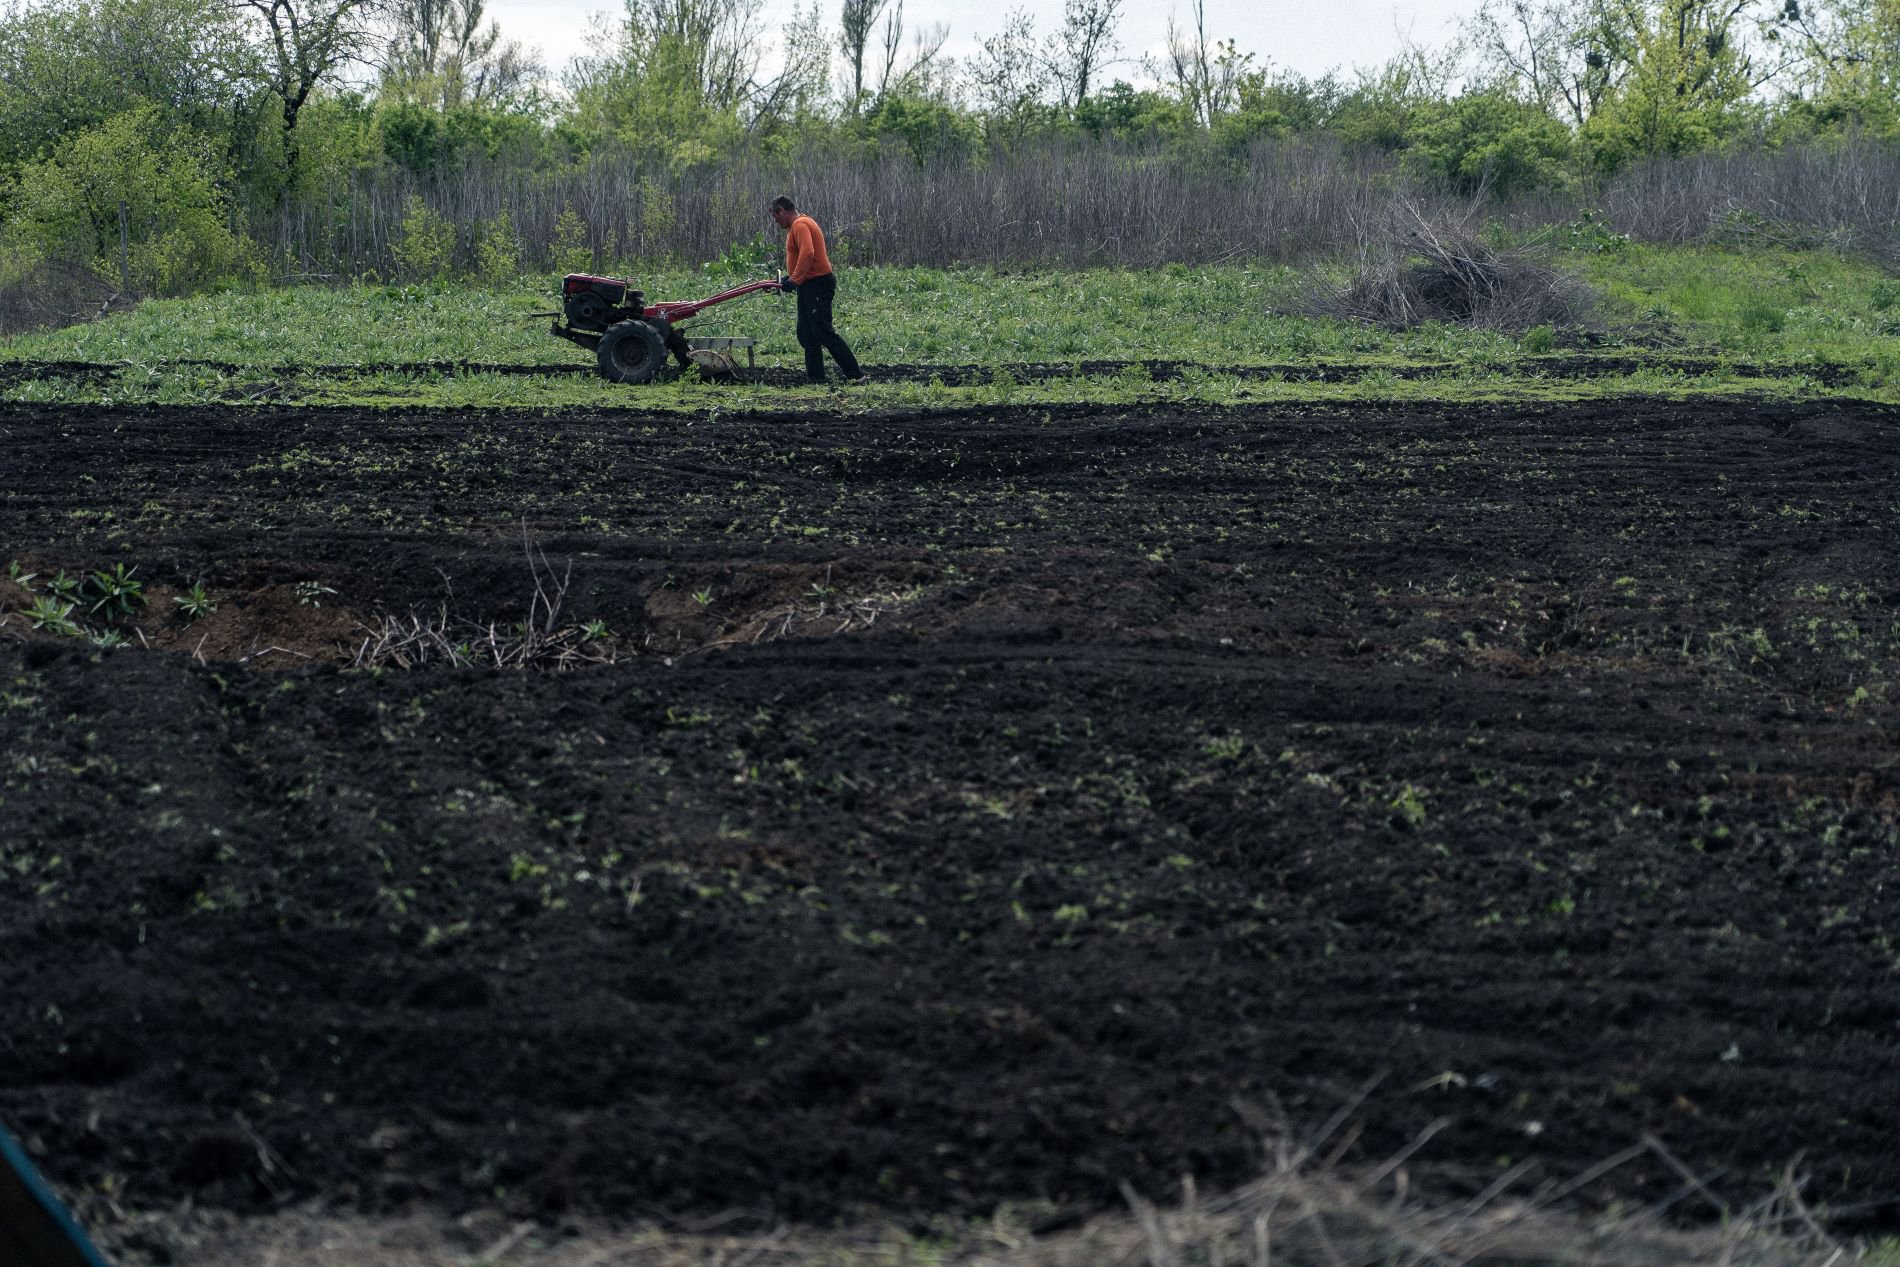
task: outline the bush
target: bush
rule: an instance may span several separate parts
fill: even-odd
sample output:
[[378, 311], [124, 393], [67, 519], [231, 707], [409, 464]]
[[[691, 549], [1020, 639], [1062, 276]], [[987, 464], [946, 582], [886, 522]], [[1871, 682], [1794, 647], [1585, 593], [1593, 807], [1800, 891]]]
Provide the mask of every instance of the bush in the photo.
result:
[[452, 263], [456, 241], [455, 225], [427, 206], [420, 197], [411, 195], [405, 205], [405, 213], [392, 248], [400, 275], [409, 280], [440, 280], [448, 275]]
[[121, 114], [62, 143], [47, 159], [23, 166], [8, 194], [12, 210], [5, 237], [14, 255], [83, 268], [112, 279], [120, 276], [120, 206], [125, 207], [126, 263], [131, 288], [142, 294], [179, 295], [259, 272], [260, 264], [250, 243], [227, 226], [227, 207], [216, 180], [212, 146], [192, 133], [164, 127], [157, 109], [145, 108]]
[[1158, 137], [1178, 139], [1190, 133], [1195, 126], [1193, 114], [1187, 106], [1173, 98], [1153, 90], [1138, 90], [1125, 81], [1118, 80], [1078, 103], [1073, 115], [1076, 126], [1095, 136], [1111, 135], [1132, 141]]
[[1574, 146], [1568, 129], [1539, 106], [1496, 92], [1477, 92], [1422, 110], [1411, 131], [1412, 154], [1423, 166], [1465, 195], [1487, 190], [1500, 199], [1564, 185]]
[[893, 94], [886, 97], [865, 117], [864, 126], [882, 150], [905, 150], [920, 167], [933, 158], [962, 159], [976, 149], [977, 129], [969, 116], [942, 102], [931, 99]]
[[476, 249], [478, 271], [481, 278], [490, 284], [503, 283], [519, 276], [521, 263], [521, 244], [508, 211], [502, 209], [495, 218], [483, 227]]

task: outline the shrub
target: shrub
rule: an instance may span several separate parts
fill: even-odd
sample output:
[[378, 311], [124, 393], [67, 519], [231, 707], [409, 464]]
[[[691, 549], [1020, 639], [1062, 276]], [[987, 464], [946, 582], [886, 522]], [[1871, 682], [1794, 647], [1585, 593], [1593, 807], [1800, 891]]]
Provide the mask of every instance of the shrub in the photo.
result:
[[125, 208], [126, 267], [133, 290], [146, 294], [179, 295], [257, 272], [260, 264], [250, 243], [227, 227], [227, 209], [215, 173], [212, 147], [202, 138], [180, 129], [166, 129], [156, 109], [146, 108], [123, 113], [62, 143], [48, 158], [24, 166], [9, 192], [12, 209], [6, 236], [8, 251], [17, 260], [82, 267], [109, 278], [120, 276], [120, 206]]
[[1466, 195], [1488, 190], [1499, 199], [1564, 185], [1573, 147], [1569, 129], [1536, 104], [1523, 102], [1498, 92], [1476, 92], [1420, 111], [1422, 118], [1414, 124], [1411, 137], [1413, 159]]
[[579, 216], [570, 208], [564, 208], [554, 225], [552, 241], [549, 248], [549, 262], [555, 271], [562, 274], [591, 272], [595, 265], [594, 253], [588, 243], [587, 228]]
[[438, 280], [447, 276], [452, 262], [456, 240], [455, 227], [450, 221], [427, 206], [420, 197], [412, 195], [405, 204], [405, 212], [393, 249], [400, 275], [412, 280]]
[[480, 276], [486, 282], [499, 283], [511, 280], [520, 274], [521, 244], [508, 212], [504, 210], [483, 227], [477, 246], [477, 263]]

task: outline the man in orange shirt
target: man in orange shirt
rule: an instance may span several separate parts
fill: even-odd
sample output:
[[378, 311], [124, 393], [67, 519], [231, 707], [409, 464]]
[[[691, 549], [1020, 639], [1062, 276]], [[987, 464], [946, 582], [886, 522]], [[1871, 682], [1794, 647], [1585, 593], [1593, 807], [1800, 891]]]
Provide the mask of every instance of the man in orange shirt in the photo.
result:
[[804, 350], [808, 379], [815, 384], [825, 382], [823, 352], [829, 351], [849, 385], [864, 383], [864, 375], [854, 353], [833, 327], [832, 310], [837, 283], [829, 262], [822, 230], [810, 216], [799, 213], [791, 198], [780, 195], [769, 204], [773, 220], [784, 230], [788, 278], [784, 288], [796, 294], [797, 338]]

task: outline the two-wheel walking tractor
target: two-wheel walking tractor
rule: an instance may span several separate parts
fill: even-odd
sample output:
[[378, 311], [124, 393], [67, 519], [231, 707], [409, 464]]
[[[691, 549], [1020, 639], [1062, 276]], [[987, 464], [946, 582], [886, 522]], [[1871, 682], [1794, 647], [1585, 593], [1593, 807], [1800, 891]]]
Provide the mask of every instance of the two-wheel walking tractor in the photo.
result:
[[629, 280], [575, 273], [565, 276], [562, 287], [564, 326], [557, 320], [551, 327], [551, 334], [595, 351], [599, 373], [610, 381], [637, 384], [652, 380], [664, 367], [670, 353], [683, 369], [697, 365], [703, 370], [729, 373], [735, 368], [731, 353], [742, 346], [750, 357], [755, 340], [735, 337], [687, 338], [677, 328], [709, 307], [756, 293], [781, 291], [785, 285], [780, 279], [763, 279], [727, 289], [700, 300], [648, 303]]

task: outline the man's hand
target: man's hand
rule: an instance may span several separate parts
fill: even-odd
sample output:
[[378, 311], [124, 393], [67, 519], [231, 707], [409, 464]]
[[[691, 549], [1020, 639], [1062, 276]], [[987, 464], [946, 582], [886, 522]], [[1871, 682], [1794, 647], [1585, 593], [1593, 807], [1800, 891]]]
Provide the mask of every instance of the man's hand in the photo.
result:
[[781, 278], [780, 284], [780, 288], [783, 293], [795, 293], [798, 284], [789, 277]]

